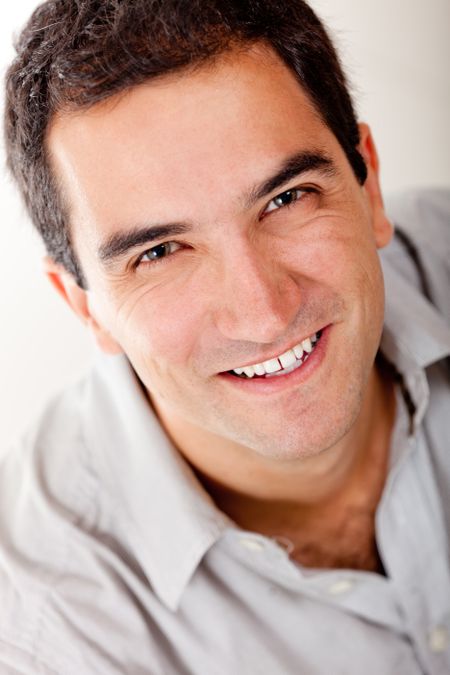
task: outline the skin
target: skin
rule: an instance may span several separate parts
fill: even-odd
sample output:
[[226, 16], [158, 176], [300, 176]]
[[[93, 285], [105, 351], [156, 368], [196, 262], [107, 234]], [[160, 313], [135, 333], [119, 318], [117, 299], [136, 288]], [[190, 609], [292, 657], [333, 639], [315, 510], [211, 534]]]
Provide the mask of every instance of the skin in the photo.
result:
[[[369, 128], [362, 124], [360, 149], [368, 166], [368, 180], [360, 186], [339, 143], [318, 115], [291, 72], [269, 49], [262, 46], [233, 53], [202, 69], [143, 85], [83, 112], [58, 114], [47, 135], [47, 149], [68, 201], [73, 240], [90, 288], [84, 292], [65, 271], [47, 259], [47, 272], [55, 287], [93, 332], [102, 349], [110, 353], [125, 352], [149, 394], [149, 399], [169, 435], [217, 502], [239, 525], [271, 535], [289, 536], [295, 544], [294, 557], [307, 564], [379, 568], [373, 532], [374, 513], [384, 484], [390, 433], [394, 417], [392, 383], [374, 362], [383, 328], [384, 292], [377, 250], [389, 242], [393, 230], [384, 213], [378, 180], [378, 161]], [[274, 357], [323, 327], [328, 327], [322, 356], [311, 361], [304, 375], [280, 379], [270, 392], [224, 375], [225, 371]], [[147, 225], [173, 222], [188, 224], [189, 231], [164, 239], [142, 243], [120, 258], [103, 263], [97, 252], [111, 236]], [[307, 171], [253, 202], [247, 198], [252, 189], [274, 174], [286, 158], [298, 152], [324, 153], [331, 161], [335, 172]], [[139, 256], [164, 241], [173, 241], [167, 257], [157, 262]], [[298, 188], [292, 205], [274, 209], [274, 197]], [[363, 559], [351, 555], [357, 540]]]

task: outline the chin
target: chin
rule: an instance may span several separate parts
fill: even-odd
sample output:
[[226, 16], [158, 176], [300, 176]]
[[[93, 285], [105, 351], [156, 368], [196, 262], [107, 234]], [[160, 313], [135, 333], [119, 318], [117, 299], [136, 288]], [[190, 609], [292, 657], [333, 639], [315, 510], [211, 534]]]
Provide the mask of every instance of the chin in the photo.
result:
[[354, 424], [361, 409], [361, 396], [348, 396], [332, 409], [328, 406], [326, 411], [318, 410], [315, 415], [311, 413], [298, 417], [293, 421], [284, 420], [283, 424], [274, 423], [271, 429], [268, 424], [269, 420], [265, 420], [264, 428], [257, 431], [248, 429], [246, 433], [242, 434], [242, 428], [236, 434], [232, 434], [230, 439], [251, 450], [256, 454], [262, 457], [279, 461], [294, 461], [310, 458], [318, 455], [337, 445], [349, 432]]
[[294, 461], [317, 456], [335, 446], [345, 437], [352, 427], [357, 416], [357, 412], [349, 415], [348, 409], [344, 416], [329, 418], [325, 421], [310, 424], [306, 427], [300, 423], [283, 425], [283, 429], [261, 431], [254, 434], [238, 434], [233, 440], [248, 448], [258, 455], [265, 458], [283, 461]]
[[331, 434], [329, 431], [313, 434], [304, 434], [300, 435], [296, 433], [288, 434], [285, 433], [279, 437], [265, 438], [259, 438], [251, 445], [247, 444], [254, 452], [262, 457], [279, 461], [294, 461], [311, 458], [319, 455], [336, 445], [348, 432], [351, 427], [351, 423], [349, 423], [343, 428], [334, 428]]

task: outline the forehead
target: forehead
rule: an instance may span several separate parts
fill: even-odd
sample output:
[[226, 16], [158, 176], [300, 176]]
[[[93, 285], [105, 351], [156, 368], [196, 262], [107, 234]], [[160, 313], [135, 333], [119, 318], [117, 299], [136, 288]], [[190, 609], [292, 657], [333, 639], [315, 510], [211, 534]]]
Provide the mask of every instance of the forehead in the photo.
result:
[[340, 151], [336, 139], [322, 121], [294, 75], [273, 52], [259, 45], [249, 50], [226, 54], [212, 64], [193, 72], [175, 75], [141, 85], [83, 112], [60, 114], [52, 123], [47, 140], [51, 160], [68, 197], [71, 220], [81, 227], [110, 229], [116, 225], [118, 213], [124, 226], [146, 217], [183, 220], [217, 216], [221, 208], [237, 199], [240, 193], [269, 173], [282, 157], [304, 149], [326, 149], [328, 153]]

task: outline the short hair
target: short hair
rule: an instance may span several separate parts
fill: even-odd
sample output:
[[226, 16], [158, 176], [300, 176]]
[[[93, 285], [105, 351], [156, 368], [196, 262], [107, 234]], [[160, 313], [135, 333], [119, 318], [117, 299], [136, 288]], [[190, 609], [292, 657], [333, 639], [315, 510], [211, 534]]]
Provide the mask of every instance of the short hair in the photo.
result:
[[356, 116], [346, 80], [335, 49], [321, 22], [304, 0], [124, 0], [47, 0], [36, 9], [18, 37], [15, 45], [17, 54], [6, 74], [5, 137], [7, 164], [16, 180], [32, 221], [42, 237], [49, 255], [69, 272], [83, 289], [88, 285], [73, 246], [68, 213], [62, 191], [51, 167], [45, 142], [47, 129], [55, 113], [78, 109], [86, 109], [107, 98], [154, 78], [197, 67], [236, 47], [264, 43], [273, 49], [295, 75], [323, 121], [337, 138], [359, 182], [363, 185], [367, 174], [365, 163], [357, 148], [360, 139]]

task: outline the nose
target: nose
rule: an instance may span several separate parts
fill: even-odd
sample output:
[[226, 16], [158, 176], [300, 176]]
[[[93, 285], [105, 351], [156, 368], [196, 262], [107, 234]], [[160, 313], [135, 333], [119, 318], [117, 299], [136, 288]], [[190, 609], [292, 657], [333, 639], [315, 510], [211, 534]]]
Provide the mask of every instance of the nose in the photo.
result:
[[213, 311], [217, 328], [228, 339], [264, 343], [271, 343], [284, 336], [288, 328], [293, 322], [300, 308], [301, 296], [300, 288], [293, 273], [286, 269], [276, 251], [258, 248], [246, 241], [237, 243], [233, 242], [233, 247], [228, 247], [221, 260], [219, 279], [220, 299], [215, 298]]

